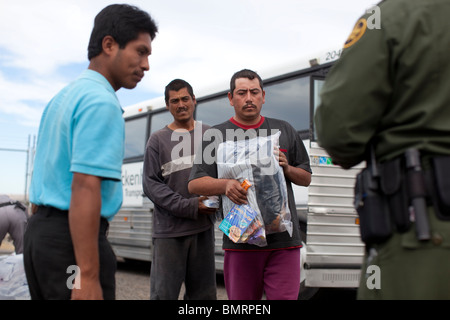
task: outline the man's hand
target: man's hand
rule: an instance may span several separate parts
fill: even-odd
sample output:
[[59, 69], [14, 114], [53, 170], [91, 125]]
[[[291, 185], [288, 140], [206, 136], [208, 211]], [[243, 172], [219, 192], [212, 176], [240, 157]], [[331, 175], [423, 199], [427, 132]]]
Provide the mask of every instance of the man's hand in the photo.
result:
[[100, 283], [98, 279], [91, 279], [84, 277], [80, 272], [80, 289], [74, 288], [72, 289], [71, 300], [103, 300], [103, 292]]
[[288, 164], [287, 156], [281, 151], [276, 147], [274, 152], [275, 156], [278, 160], [280, 165], [283, 169], [283, 174], [284, 172], [285, 177], [295, 184], [306, 187], [310, 185], [311, 181], [311, 173], [301, 168], [295, 167]]
[[215, 213], [217, 209], [215, 208], [211, 208], [206, 206], [206, 205], [202, 202], [208, 198], [209, 197], [203, 196], [201, 197], [199, 197], [198, 212], [201, 214], [215, 214]]
[[289, 166], [287, 158], [284, 152], [280, 151], [279, 148], [275, 148], [274, 152], [276, 159], [278, 159], [280, 165], [283, 169], [283, 172], [286, 174], [289, 170]]
[[240, 182], [238, 180], [231, 179], [227, 180], [226, 179], [225, 194], [233, 203], [240, 205], [245, 204], [247, 204], [247, 190], [246, 190], [242, 187]]

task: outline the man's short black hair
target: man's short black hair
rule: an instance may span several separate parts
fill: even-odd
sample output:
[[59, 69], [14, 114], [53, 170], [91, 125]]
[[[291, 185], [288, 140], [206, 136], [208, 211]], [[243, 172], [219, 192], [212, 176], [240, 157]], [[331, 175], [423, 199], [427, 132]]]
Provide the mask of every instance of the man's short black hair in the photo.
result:
[[158, 30], [157, 25], [147, 12], [143, 11], [136, 7], [124, 4], [115, 4], [106, 7], [96, 16], [88, 47], [88, 59], [90, 60], [99, 55], [102, 51], [102, 41], [105, 36], [112, 36], [122, 50], [127, 44], [127, 43], [138, 38], [139, 34], [143, 32], [149, 34], [152, 40], [154, 39]]
[[247, 78], [251, 80], [256, 79], [254, 78], [258, 79], [261, 89], [262, 91], [263, 89], [263, 82], [260, 76], [254, 71], [248, 69], [244, 69], [235, 73], [232, 77], [230, 81], [230, 93], [233, 98], [234, 91], [236, 88], [236, 80], [240, 78]]
[[170, 82], [165, 88], [165, 101], [167, 106], [169, 102], [169, 91], [178, 91], [184, 88], [187, 88], [187, 90], [192, 99], [193, 98], [194, 98], [193, 88], [192, 87], [187, 81], [180, 79], [175, 79]]

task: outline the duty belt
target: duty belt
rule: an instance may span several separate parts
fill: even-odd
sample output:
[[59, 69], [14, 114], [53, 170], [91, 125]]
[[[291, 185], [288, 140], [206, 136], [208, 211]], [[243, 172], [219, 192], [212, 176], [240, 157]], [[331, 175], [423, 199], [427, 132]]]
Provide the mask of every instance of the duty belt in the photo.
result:
[[439, 220], [450, 221], [450, 156], [431, 156], [426, 161], [426, 166], [422, 170], [422, 157], [417, 149], [408, 149], [404, 155], [382, 163], [376, 163], [372, 148], [370, 158], [367, 162], [367, 168], [363, 169], [356, 177], [355, 192], [355, 207], [360, 219], [360, 227], [362, 240], [367, 244], [381, 243], [387, 240], [394, 230], [401, 233], [407, 231], [414, 221], [418, 241], [426, 241], [431, 239], [430, 226], [428, 220], [428, 207], [433, 207], [434, 213]]

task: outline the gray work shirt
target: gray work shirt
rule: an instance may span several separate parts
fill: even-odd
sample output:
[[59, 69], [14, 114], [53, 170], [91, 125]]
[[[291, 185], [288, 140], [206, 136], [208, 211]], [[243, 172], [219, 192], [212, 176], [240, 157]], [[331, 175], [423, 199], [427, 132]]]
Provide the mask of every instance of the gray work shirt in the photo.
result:
[[212, 218], [198, 213], [198, 196], [189, 193], [187, 185], [197, 146], [201, 146], [202, 133], [210, 127], [197, 122], [196, 129], [189, 132], [185, 130], [180, 132], [171, 130], [167, 126], [160, 130], [153, 133], [148, 141], [144, 158], [144, 171], [143, 186], [144, 192], [154, 204], [152, 238], [170, 238], [196, 234], [207, 230], [213, 226]]

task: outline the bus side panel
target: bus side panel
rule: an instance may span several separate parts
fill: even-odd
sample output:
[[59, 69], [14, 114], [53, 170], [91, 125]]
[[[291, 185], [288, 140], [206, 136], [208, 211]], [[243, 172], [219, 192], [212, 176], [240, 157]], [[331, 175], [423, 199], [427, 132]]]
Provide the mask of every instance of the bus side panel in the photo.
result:
[[149, 206], [145, 206], [141, 208], [131, 208], [123, 207], [110, 223], [108, 234], [108, 239], [117, 257], [128, 259], [136, 260], [151, 261], [151, 256], [152, 242], [151, 238], [152, 230], [152, 216], [153, 208]]
[[214, 228], [215, 236], [215, 262], [216, 272], [221, 273], [223, 273], [224, 261], [224, 251], [222, 248], [223, 241], [223, 237], [224, 233], [219, 229], [219, 224], [223, 221], [216, 221]]
[[[117, 257], [134, 260], [151, 261], [152, 251], [152, 242], [151, 238], [152, 230], [152, 217], [153, 209], [126, 208], [122, 208], [110, 223], [108, 238]], [[222, 249], [223, 233], [217, 228], [221, 221], [217, 221], [214, 227], [215, 235], [215, 263], [217, 272], [222, 273], [223, 269], [224, 252]]]
[[357, 215], [353, 205], [355, 176], [362, 169], [360, 165], [349, 170], [345, 170], [331, 163], [331, 160], [327, 153], [314, 142], [311, 142], [310, 150], [311, 167], [313, 172], [311, 184], [308, 191], [308, 217], [305, 270], [306, 276], [306, 285], [312, 287], [357, 287], [359, 284], [360, 270], [364, 253], [364, 246], [360, 238], [360, 230], [357, 221]]

